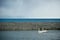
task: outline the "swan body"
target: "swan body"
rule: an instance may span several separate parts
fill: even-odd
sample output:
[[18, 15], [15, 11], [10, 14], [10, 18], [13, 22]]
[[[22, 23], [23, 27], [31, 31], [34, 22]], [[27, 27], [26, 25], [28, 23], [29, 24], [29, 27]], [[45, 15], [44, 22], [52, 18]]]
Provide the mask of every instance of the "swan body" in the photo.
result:
[[43, 31], [39, 30], [38, 29], [38, 33], [43, 33], [48, 31], [46, 30], [41, 30]]

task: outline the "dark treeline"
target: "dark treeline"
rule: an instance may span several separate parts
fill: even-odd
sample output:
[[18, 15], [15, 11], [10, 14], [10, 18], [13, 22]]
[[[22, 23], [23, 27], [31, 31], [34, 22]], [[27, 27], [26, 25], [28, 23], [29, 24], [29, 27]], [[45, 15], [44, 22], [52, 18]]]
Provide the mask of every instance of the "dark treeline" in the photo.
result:
[[37, 30], [43, 28], [45, 30], [60, 30], [60, 22], [0, 22], [0, 31], [6, 31], [4, 30], [8, 31], [12, 30], [10, 31], [14, 31], [19, 30], [17, 31], [24, 30]]

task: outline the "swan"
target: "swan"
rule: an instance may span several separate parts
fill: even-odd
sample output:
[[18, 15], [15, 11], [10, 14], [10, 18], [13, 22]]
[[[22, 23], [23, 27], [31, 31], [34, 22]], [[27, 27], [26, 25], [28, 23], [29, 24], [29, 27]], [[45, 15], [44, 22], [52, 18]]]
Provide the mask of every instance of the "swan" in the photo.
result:
[[43, 33], [48, 31], [46, 30], [41, 30], [43, 31], [39, 30], [38, 29], [38, 33]]

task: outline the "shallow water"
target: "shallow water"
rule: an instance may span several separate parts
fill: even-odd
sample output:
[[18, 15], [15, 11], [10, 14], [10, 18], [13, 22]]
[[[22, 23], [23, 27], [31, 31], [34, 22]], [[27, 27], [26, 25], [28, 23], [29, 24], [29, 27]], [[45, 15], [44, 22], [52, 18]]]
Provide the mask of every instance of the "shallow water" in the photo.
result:
[[44, 33], [40, 33], [39, 35], [38, 31], [0, 31], [0, 40], [60, 40], [60, 30], [48, 30], [48, 32]]

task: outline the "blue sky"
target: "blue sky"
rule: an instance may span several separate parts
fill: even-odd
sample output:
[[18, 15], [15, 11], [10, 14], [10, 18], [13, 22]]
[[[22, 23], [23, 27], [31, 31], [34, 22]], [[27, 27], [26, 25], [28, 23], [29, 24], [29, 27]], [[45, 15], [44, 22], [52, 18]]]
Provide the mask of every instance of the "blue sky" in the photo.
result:
[[0, 18], [60, 18], [60, 0], [0, 0], [1, 3], [0, 8]]

